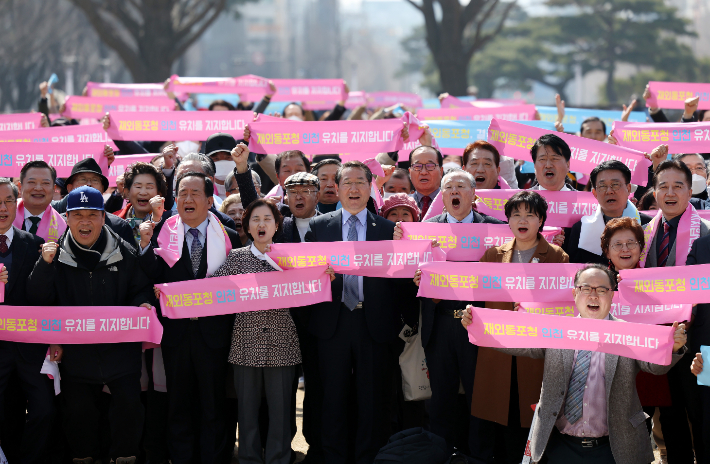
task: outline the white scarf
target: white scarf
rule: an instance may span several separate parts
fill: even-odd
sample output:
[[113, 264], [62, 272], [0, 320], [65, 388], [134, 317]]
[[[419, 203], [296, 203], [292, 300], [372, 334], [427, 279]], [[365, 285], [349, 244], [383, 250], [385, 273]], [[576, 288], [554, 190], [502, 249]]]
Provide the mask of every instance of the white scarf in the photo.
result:
[[[594, 215], [583, 216], [581, 219], [581, 229], [578, 247], [595, 254], [599, 256], [603, 255], [601, 247], [601, 242], [600, 238], [605, 228], [605, 224], [601, 207], [599, 206]], [[622, 217], [628, 217], [636, 219], [641, 226], [640, 216], [636, 207], [627, 199], [627, 204], [622, 214]]]

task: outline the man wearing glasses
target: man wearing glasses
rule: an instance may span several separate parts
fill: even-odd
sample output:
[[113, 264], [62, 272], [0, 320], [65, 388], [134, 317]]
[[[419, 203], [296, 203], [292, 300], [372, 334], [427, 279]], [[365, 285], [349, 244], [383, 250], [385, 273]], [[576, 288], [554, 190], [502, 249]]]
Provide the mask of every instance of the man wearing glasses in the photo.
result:
[[[70, 177], [66, 180], [66, 187], [68, 192], [72, 191], [76, 188], [83, 186], [89, 186], [94, 188], [103, 194], [108, 189], [109, 183], [108, 179], [104, 176], [101, 169], [96, 161], [92, 158], [87, 158], [76, 163], [72, 170]], [[120, 237], [128, 243], [128, 245], [134, 248], [135, 241], [132, 229], [128, 223], [123, 219], [113, 214], [105, 212], [105, 224]], [[67, 206], [67, 196], [61, 200], [51, 202], [51, 206], [59, 213], [65, 214]]]
[[608, 160], [596, 166], [590, 175], [592, 193], [600, 204], [595, 213], [584, 217], [565, 232], [566, 239], [562, 247], [568, 255], [571, 263], [591, 263], [608, 264], [608, 259], [602, 254], [600, 238], [607, 222], [613, 218], [624, 217], [632, 217], [644, 225], [651, 221], [651, 216], [638, 212], [636, 208], [628, 199], [631, 189], [630, 181], [631, 177], [631, 171], [625, 164], [617, 160]]
[[431, 146], [427, 146], [423, 145], [412, 150], [409, 157], [410, 165], [409, 172], [411, 181], [415, 191], [412, 195], [421, 211], [421, 217], [424, 218], [430, 206], [440, 190], [440, 184], [443, 173], [442, 165], [443, 161], [443, 156], [439, 150]]
[[[639, 370], [660, 376], [668, 371], [687, 353], [685, 326], [676, 322], [671, 362], [667, 367], [621, 356], [584, 350], [558, 349], [496, 349], [507, 354], [545, 360], [544, 385], [538, 405], [538, 415], [530, 445], [532, 461], [539, 462], [544, 454], [549, 464], [580, 462], [610, 463], [653, 462], [654, 458], [647, 430], [643, 425], [648, 416], [643, 412], [637, 391], [636, 378]], [[575, 274], [573, 294], [576, 307], [581, 318], [617, 321], [610, 311], [616, 285], [616, 274], [601, 264], [589, 264]], [[470, 306], [461, 319], [465, 328], [472, 323]]]

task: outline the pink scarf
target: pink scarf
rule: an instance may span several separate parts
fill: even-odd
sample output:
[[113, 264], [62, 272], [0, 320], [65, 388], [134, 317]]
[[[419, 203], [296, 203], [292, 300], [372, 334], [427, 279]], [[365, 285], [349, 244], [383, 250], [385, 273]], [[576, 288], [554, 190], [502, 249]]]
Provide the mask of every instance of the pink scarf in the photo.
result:
[[[57, 242], [60, 236], [62, 236], [68, 226], [65, 221], [58, 212], [48, 205], [44, 212], [40, 221], [36, 235], [42, 238], [47, 242]], [[18, 202], [16, 216], [13, 225], [19, 229], [22, 229], [23, 223], [25, 221], [24, 206], [23, 201], [21, 198]]]
[[[679, 223], [675, 242], [676, 252], [676, 266], [681, 266], [685, 265], [687, 257], [695, 240], [700, 237], [700, 227], [701, 219], [694, 207], [689, 203], [681, 217]], [[648, 223], [644, 230], [644, 235], [645, 245], [640, 258], [640, 267], [645, 267], [646, 260], [654, 237], [655, 237], [658, 227], [662, 222], [662, 212], [660, 209], [655, 217]]]

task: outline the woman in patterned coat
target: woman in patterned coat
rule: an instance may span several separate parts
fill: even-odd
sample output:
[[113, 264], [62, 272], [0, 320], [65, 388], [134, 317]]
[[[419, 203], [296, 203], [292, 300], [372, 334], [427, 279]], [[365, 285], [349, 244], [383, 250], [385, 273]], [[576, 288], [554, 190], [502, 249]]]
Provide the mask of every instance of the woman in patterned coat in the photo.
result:
[[[288, 464], [291, 456], [291, 432], [290, 415], [293, 383], [297, 365], [301, 363], [301, 354], [296, 329], [288, 308], [236, 313], [231, 347], [228, 360], [234, 365], [234, 377], [238, 400], [239, 446], [239, 463], [244, 464]], [[251, 246], [232, 250], [223, 264], [211, 277], [254, 273], [280, 271], [279, 266], [265, 254], [270, 248], [274, 234], [282, 227], [283, 219], [276, 206], [264, 200], [257, 200], [249, 205], [243, 214], [242, 223], [247, 235], [253, 242]], [[263, 391], [268, 405], [269, 423], [266, 449], [262, 459], [262, 442], [259, 429], [259, 411]], [[330, 266], [327, 272], [335, 276]]]

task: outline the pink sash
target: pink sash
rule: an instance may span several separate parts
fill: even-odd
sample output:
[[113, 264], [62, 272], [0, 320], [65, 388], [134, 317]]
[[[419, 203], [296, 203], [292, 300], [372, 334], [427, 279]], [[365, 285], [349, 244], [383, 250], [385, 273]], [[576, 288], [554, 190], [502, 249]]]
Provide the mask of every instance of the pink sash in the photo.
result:
[[[700, 227], [701, 219], [694, 207], [689, 203], [679, 222], [675, 243], [676, 251], [676, 266], [684, 266], [688, 255], [695, 240], [700, 237]], [[660, 209], [655, 217], [648, 223], [644, 229], [645, 246], [641, 254], [639, 265], [643, 268], [645, 265], [651, 245], [656, 234], [658, 227], [662, 222], [662, 212]]]
[[[51, 241], [56, 242], [62, 236], [68, 226], [65, 221], [58, 212], [48, 205], [40, 221], [36, 235], [42, 238], [47, 242]], [[21, 199], [18, 201], [16, 217], [13, 223], [13, 225], [21, 230], [25, 219], [23, 200]]]
[[[157, 239], [159, 248], [154, 249], [156, 254], [164, 259], [168, 266], [172, 268], [181, 257], [184, 239], [184, 230], [183, 223], [178, 214], [167, 219], [163, 225]], [[212, 212], [208, 212], [209, 221], [206, 240], [206, 244], [215, 244], [218, 246], [207, 246], [207, 252], [208, 276], [213, 274], [224, 262], [231, 249], [231, 241], [224, 227], [218, 219]]]

